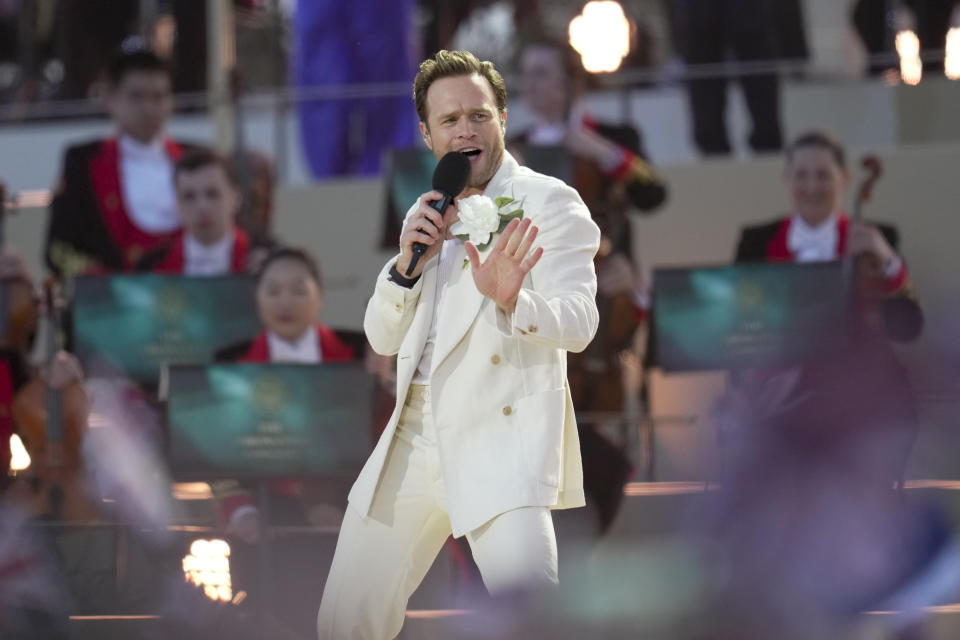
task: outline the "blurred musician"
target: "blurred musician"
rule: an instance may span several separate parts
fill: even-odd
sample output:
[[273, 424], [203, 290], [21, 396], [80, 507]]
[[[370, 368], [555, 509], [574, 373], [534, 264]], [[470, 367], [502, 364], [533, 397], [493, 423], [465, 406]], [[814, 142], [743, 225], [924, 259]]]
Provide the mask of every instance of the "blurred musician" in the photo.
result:
[[[510, 150], [522, 159], [528, 146], [562, 146], [572, 159], [572, 181], [601, 230], [601, 245], [595, 261], [598, 283], [597, 303], [600, 319], [597, 335], [583, 353], [568, 353], [568, 377], [574, 404], [579, 413], [616, 413], [635, 408], [639, 401], [643, 336], [649, 298], [634, 257], [632, 224], [628, 212], [654, 213], [667, 198], [667, 185], [646, 159], [639, 130], [631, 126], [602, 123], [587, 115], [577, 101], [582, 90], [584, 72], [575, 52], [563, 41], [540, 37], [524, 47], [520, 57], [520, 80], [525, 105], [531, 110], [532, 121], [509, 139]], [[634, 468], [622, 451], [597, 431], [597, 426], [581, 420], [577, 423], [583, 456], [584, 484], [589, 504], [596, 512], [600, 534], [609, 529], [623, 499], [623, 486]]]
[[[333, 330], [318, 322], [323, 300], [322, 278], [316, 262], [303, 250], [291, 248], [281, 248], [271, 253], [264, 261], [259, 271], [256, 291], [258, 311], [265, 330], [253, 339], [220, 350], [215, 357], [220, 362], [283, 363], [317, 364], [324, 362], [341, 362], [354, 360], [354, 349], [339, 338]], [[219, 503], [221, 520], [227, 531], [248, 542], [254, 542], [260, 539], [260, 516], [251, 494], [234, 481], [225, 481], [213, 486]], [[299, 480], [271, 482], [273, 509], [285, 520], [302, 521], [305, 517], [301, 496], [304, 486]]]
[[835, 328], [844, 345], [796, 366], [737, 371], [717, 410], [722, 461], [717, 539], [728, 554], [732, 589], [744, 620], [757, 621], [753, 611], [763, 611], [765, 624], [801, 630], [824, 619], [846, 618], [868, 608], [899, 609], [901, 597], [939, 565], [941, 552], [949, 551], [949, 531], [937, 514], [903, 500], [892, 488], [901, 480], [918, 430], [915, 399], [907, 374], [889, 343], [916, 339], [923, 326], [923, 315], [911, 291], [905, 261], [897, 251], [898, 233], [892, 226], [865, 222], [844, 213], [842, 204], [849, 180], [843, 148], [828, 134], [813, 132], [799, 136], [786, 151], [785, 181], [792, 205], [791, 216], [742, 230], [736, 256], [737, 262], [818, 262], [848, 258], [853, 261], [852, 322]]
[[880, 303], [883, 321], [883, 330], [889, 338], [898, 341], [910, 341], [918, 336], [923, 326], [923, 315], [912, 293], [905, 262], [897, 251], [899, 233], [895, 227], [885, 224], [874, 224], [852, 219], [844, 212], [842, 203], [850, 182], [844, 148], [829, 135], [821, 132], [811, 132], [798, 137], [787, 150], [785, 181], [791, 200], [792, 212], [789, 216], [742, 230], [736, 253], [736, 262], [806, 262], [836, 260], [846, 255], [862, 256], [860, 271], [882, 294]]
[[246, 233], [236, 225], [236, 218], [240, 205], [240, 196], [227, 161], [217, 153], [207, 150], [195, 150], [187, 153], [175, 164], [174, 181], [177, 210], [183, 229], [170, 240], [138, 261], [137, 270], [159, 273], [195, 276], [209, 276], [247, 272], [250, 249], [250, 240]]
[[173, 183], [174, 164], [183, 154], [185, 146], [166, 135], [165, 127], [172, 110], [171, 76], [167, 64], [151, 52], [141, 51], [120, 54], [110, 66], [107, 106], [117, 131], [110, 137], [70, 147], [65, 153], [61, 178], [54, 191], [45, 250], [46, 263], [57, 276], [68, 279], [79, 274], [130, 271], [143, 255], [170, 240], [181, 226], [176, 210]]

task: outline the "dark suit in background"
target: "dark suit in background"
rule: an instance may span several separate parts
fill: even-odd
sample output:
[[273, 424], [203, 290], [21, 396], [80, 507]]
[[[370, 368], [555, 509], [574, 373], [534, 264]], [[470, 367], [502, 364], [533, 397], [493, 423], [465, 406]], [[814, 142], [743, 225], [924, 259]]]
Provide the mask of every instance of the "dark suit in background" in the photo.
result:
[[[778, 0], [671, 0], [669, 8], [678, 48], [688, 65], [722, 64], [731, 53], [739, 63], [761, 63], [775, 60], [782, 56], [778, 47]], [[727, 79], [723, 77], [693, 78], [687, 82], [688, 95], [693, 122], [694, 140], [699, 150], [706, 155], [729, 154], [731, 150], [725, 121]], [[750, 147], [757, 152], [779, 151], [783, 145], [780, 117], [780, 90], [777, 75], [769, 72], [743, 75], [740, 80], [752, 122], [752, 130], [749, 136]]]
[[[69, 147], [65, 153], [61, 179], [54, 192], [45, 247], [45, 259], [48, 266], [58, 276], [69, 279], [76, 275], [92, 272], [108, 273], [130, 271], [145, 254], [172, 240], [175, 233], [152, 234], [139, 229], [132, 220], [124, 201], [118, 138], [107, 138]], [[166, 151], [175, 163], [191, 145], [167, 140]]]

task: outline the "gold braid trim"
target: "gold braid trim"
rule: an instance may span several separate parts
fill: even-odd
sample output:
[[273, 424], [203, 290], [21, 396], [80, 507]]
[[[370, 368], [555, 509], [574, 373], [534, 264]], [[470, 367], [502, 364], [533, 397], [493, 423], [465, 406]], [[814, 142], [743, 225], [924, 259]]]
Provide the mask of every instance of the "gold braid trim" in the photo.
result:
[[69, 243], [61, 240], [53, 240], [50, 245], [49, 252], [50, 261], [60, 272], [63, 280], [68, 281], [88, 271], [92, 268], [101, 264], [91, 255], [79, 251]]
[[629, 168], [624, 177], [625, 182], [637, 181], [647, 183], [661, 183], [660, 177], [655, 173], [653, 169], [648, 163], [638, 156], [634, 155]]

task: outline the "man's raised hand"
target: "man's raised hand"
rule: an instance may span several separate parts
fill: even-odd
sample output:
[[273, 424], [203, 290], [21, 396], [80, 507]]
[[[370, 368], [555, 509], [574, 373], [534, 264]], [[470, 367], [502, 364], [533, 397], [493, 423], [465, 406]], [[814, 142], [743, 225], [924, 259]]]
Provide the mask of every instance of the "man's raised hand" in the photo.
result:
[[478, 291], [495, 302], [506, 314], [512, 314], [525, 277], [540, 259], [544, 249], [540, 247], [530, 251], [539, 229], [528, 218], [521, 221], [511, 220], [498, 239], [490, 253], [483, 262], [475, 245], [470, 242], [465, 242], [465, 249], [471, 265], [473, 278]]

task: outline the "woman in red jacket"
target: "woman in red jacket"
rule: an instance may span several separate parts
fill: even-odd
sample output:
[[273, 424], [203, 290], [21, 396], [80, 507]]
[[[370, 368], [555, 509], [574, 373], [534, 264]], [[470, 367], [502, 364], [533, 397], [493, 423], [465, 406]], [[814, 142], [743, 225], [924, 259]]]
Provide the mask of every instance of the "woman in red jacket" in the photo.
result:
[[258, 311], [265, 330], [251, 340], [225, 348], [217, 353], [217, 361], [250, 362], [290, 362], [312, 364], [323, 362], [342, 362], [354, 359], [354, 349], [342, 341], [333, 330], [317, 322], [323, 303], [322, 281], [318, 267], [310, 255], [300, 249], [281, 248], [267, 256], [258, 273], [256, 293]]
[[[322, 279], [316, 263], [303, 249], [281, 248], [268, 255], [258, 271], [256, 293], [258, 311], [265, 330], [252, 339], [218, 351], [215, 358], [219, 362], [277, 363], [314, 364], [354, 360], [354, 349], [341, 340], [333, 330], [317, 321], [323, 304]], [[256, 542], [260, 536], [260, 517], [252, 495], [233, 480], [216, 483], [213, 488], [218, 501], [221, 520], [228, 534], [232, 534], [247, 542]], [[273, 510], [284, 520], [305, 520], [302, 499], [303, 483], [297, 479], [275, 481], [271, 483]]]

